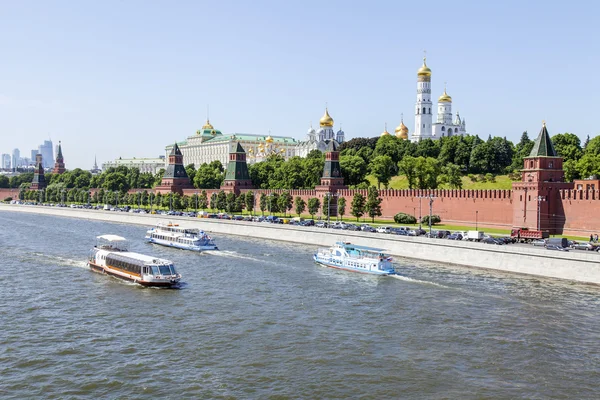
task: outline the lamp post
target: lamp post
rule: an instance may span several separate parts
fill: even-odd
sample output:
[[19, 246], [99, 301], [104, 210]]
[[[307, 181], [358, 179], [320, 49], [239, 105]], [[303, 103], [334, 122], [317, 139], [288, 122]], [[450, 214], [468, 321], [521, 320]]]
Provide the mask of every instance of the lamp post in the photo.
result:
[[435, 197], [433, 195], [429, 195], [429, 222], [429, 234], [430, 238], [432, 234], [432, 208], [433, 202]]
[[546, 201], [546, 200], [545, 196], [540, 196], [537, 196], [538, 206], [538, 217], [537, 230], [540, 231], [541, 229], [541, 202]]
[[478, 210], [476, 210], [476, 232], [478, 229]]
[[138, 196], [138, 210], [141, 209], [141, 202], [142, 192], [140, 191], [137, 192]]
[[117, 191], [113, 192], [115, 193], [115, 208], [118, 208], [119, 192]]

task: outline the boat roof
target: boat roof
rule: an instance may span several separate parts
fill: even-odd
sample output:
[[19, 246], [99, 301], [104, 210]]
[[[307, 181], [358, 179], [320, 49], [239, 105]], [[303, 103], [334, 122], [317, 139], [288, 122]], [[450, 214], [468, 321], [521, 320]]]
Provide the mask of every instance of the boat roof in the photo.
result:
[[381, 252], [385, 251], [385, 249], [371, 247], [358, 245], [353, 244], [349, 242], [337, 242], [337, 244], [338, 244], [345, 247], [350, 246], [353, 248], [360, 250], [372, 251]]
[[106, 240], [112, 242], [126, 241], [127, 239], [123, 237], [117, 235], [107, 234], [108, 235], [103, 235], [97, 236], [97, 239], [101, 239]]

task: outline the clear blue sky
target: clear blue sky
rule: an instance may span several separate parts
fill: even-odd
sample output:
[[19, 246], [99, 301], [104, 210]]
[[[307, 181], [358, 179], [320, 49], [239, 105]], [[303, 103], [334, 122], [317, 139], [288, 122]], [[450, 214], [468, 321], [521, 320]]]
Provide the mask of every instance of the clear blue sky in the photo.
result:
[[46, 138], [62, 142], [67, 168], [91, 168], [96, 153], [99, 163], [119, 157], [154, 157], [164, 153], [164, 145], [183, 140], [204, 124], [208, 103], [212, 125], [226, 133], [240, 132], [291, 136], [302, 140], [311, 122], [316, 127], [327, 102], [337, 130], [341, 122], [348, 138], [380, 135], [387, 121], [389, 131], [399, 124], [402, 112], [407, 126], [413, 131], [416, 75], [426, 48], [435, 100], [443, 91], [444, 80], [448, 82], [448, 92], [453, 98], [453, 109], [467, 119], [467, 130], [484, 138], [491, 134], [517, 141], [525, 129], [535, 138], [544, 119], [551, 134], [569, 131], [583, 138], [599, 134], [596, 111], [600, 108], [598, 17], [600, 10], [599, 2], [497, 1], [373, 1], [369, 2], [279, 1], [20, 1], [0, 0], [0, 153], [9, 153], [17, 146], [25, 156]]

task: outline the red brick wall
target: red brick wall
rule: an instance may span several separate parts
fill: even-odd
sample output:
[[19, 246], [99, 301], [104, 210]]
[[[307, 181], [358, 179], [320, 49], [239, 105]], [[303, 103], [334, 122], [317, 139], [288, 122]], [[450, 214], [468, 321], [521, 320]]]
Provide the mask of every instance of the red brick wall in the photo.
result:
[[[587, 237], [591, 234], [600, 234], [600, 191], [596, 190], [562, 190], [560, 193], [560, 205], [564, 214], [564, 234]], [[563, 222], [555, 216], [556, 223]]]

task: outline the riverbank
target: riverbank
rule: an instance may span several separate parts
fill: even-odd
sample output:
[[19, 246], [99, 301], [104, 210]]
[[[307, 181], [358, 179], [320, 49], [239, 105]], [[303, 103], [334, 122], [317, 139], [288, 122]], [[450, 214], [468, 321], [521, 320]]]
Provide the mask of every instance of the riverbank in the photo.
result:
[[161, 219], [171, 220], [217, 234], [246, 236], [274, 240], [300, 243], [318, 246], [327, 246], [341, 239], [361, 245], [384, 248], [390, 254], [396, 256], [507, 272], [574, 281], [584, 283], [600, 285], [600, 254], [596, 252], [565, 252], [551, 251], [541, 248], [518, 246], [496, 246], [480, 243], [444, 240], [415, 237], [394, 236], [373, 233], [368, 235], [360, 232], [340, 231], [307, 227], [248, 222], [141, 214], [79, 209], [0, 204], [0, 211], [10, 211], [41, 214], [72, 218], [151, 226]]

